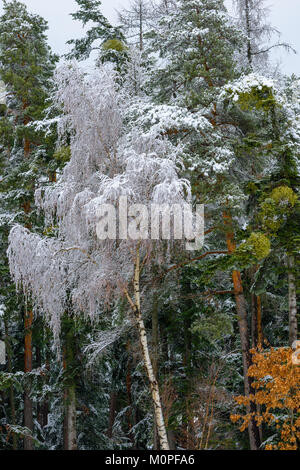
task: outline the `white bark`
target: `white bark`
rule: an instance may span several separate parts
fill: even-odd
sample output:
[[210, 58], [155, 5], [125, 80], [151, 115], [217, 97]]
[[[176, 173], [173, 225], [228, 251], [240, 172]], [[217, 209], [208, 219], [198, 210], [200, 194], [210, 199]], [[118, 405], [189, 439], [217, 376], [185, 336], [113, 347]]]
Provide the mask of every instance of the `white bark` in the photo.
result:
[[150, 383], [151, 393], [154, 405], [155, 416], [157, 427], [157, 431], [159, 436], [161, 449], [164, 450], [169, 450], [168, 440], [164, 420], [162, 409], [160, 396], [158, 384], [154, 374], [149, 352], [147, 338], [144, 323], [140, 313], [137, 319], [139, 328], [140, 342], [142, 347], [143, 357], [148, 377]]
[[140, 259], [139, 248], [137, 248], [134, 283], [134, 290], [135, 302], [133, 302], [126, 290], [125, 294], [133, 310], [136, 317], [138, 328], [144, 363], [150, 384], [151, 393], [154, 406], [155, 419], [160, 443], [161, 450], [170, 450], [163, 414], [159, 389], [158, 383], [154, 373], [149, 351], [147, 336], [145, 327], [141, 312], [140, 293]]

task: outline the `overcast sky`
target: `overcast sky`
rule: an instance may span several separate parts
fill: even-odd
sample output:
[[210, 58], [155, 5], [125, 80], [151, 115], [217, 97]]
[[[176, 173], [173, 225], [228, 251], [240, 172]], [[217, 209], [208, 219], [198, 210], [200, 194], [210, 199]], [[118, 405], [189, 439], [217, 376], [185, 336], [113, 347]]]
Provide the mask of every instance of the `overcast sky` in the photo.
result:
[[[68, 50], [65, 44], [68, 39], [78, 38], [82, 36], [82, 29], [80, 23], [72, 20], [70, 13], [76, 11], [78, 6], [74, 0], [23, 0], [30, 11], [37, 13], [44, 17], [49, 22], [49, 33], [48, 31], [49, 42], [55, 52], [62, 54]], [[275, 26], [282, 32], [282, 40], [291, 44], [298, 51], [297, 55], [292, 54], [286, 55], [286, 53], [276, 54], [276, 60], [280, 60], [282, 64], [282, 70], [288, 74], [294, 73], [300, 76], [300, 35], [299, 31], [300, 9], [300, 0], [269, 0], [272, 7], [271, 22]], [[102, 11], [112, 22], [116, 22], [117, 17], [116, 13], [116, 9], [128, 6], [131, 0], [102, 0]], [[2, 9], [2, 0], [0, 0], [0, 12]]]

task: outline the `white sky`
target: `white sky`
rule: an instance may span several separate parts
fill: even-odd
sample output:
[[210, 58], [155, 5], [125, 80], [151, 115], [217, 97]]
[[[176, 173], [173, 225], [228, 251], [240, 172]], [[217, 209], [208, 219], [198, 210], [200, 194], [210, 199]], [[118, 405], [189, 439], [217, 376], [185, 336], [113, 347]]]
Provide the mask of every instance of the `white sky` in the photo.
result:
[[[69, 39], [82, 37], [83, 31], [80, 22], [72, 20], [70, 13], [74, 12], [79, 8], [74, 0], [23, 0], [30, 11], [39, 14], [47, 20], [49, 24], [49, 33], [48, 31], [49, 42], [55, 53], [63, 54], [68, 50], [65, 44]], [[297, 55], [292, 54], [286, 55], [286, 53], [276, 54], [276, 59], [281, 61], [283, 72], [289, 74], [294, 73], [300, 76], [300, 59], [299, 61], [300, 47], [299, 20], [300, 16], [300, 0], [269, 0], [272, 7], [271, 22], [282, 34], [282, 41], [288, 42], [298, 51]], [[131, 0], [102, 0], [102, 12], [114, 23], [117, 17], [115, 10], [123, 6], [127, 7]], [[2, 0], [0, 0], [0, 13], [2, 9]]]

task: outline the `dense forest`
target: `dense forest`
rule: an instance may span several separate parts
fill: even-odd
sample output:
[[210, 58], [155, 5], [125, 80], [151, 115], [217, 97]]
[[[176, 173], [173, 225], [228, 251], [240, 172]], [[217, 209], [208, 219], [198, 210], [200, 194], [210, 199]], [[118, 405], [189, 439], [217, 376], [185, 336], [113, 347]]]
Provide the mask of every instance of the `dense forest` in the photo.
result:
[[[72, 19], [83, 26], [83, 38], [68, 40], [69, 52], [62, 58], [52, 52], [47, 39], [48, 23], [17, 0], [3, 0], [0, 28], [0, 450], [298, 450], [300, 445], [300, 344], [298, 340], [300, 272], [300, 80], [294, 75], [288, 77], [274, 61], [272, 51], [279, 48], [284, 54], [295, 54], [292, 46], [283, 42], [278, 31], [270, 23], [266, 0], [232, 0], [230, 7], [222, 0], [132, 0], [128, 8], [119, 11], [117, 26], [102, 15], [100, 0], [79, 0]], [[174, 229], [177, 209], [194, 229], [202, 219], [195, 207], [204, 207], [204, 240], [193, 242], [195, 232], [180, 238]], [[141, 216], [155, 205], [164, 209], [155, 217], [151, 211], [152, 236], [147, 236], [149, 219]], [[126, 222], [120, 220], [124, 202], [131, 206]], [[170, 229], [169, 236], [157, 228], [162, 218]], [[105, 218], [113, 206], [119, 218]], [[114, 227], [116, 236], [108, 236]]]

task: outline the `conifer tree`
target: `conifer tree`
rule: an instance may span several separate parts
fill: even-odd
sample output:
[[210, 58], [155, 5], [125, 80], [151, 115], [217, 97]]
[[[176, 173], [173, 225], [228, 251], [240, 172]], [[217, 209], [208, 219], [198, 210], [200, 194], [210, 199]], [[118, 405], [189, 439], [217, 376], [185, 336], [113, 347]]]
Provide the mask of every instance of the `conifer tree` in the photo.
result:
[[[44, 19], [28, 12], [25, 5], [15, 0], [11, 2], [4, 1], [4, 12], [0, 19], [0, 77], [4, 84], [6, 101], [2, 109], [0, 124], [0, 147], [2, 167], [1, 190], [1, 234], [3, 242], [1, 249], [2, 264], [7, 266], [5, 251], [7, 247], [7, 238], [9, 227], [18, 220], [29, 227], [36, 226], [38, 222], [32, 203], [36, 184], [43, 174], [48, 176], [50, 170], [49, 163], [53, 152], [54, 138], [46, 138], [43, 132], [35, 129], [34, 122], [44, 118], [44, 112], [47, 107], [52, 75], [57, 57], [52, 54], [47, 43], [46, 33], [48, 26]], [[30, 372], [32, 368], [32, 325], [33, 321], [32, 310], [26, 307], [24, 315], [25, 341], [25, 372]], [[32, 432], [33, 428], [32, 405], [27, 388], [24, 395], [24, 425]], [[32, 439], [26, 436], [24, 444], [25, 449], [32, 449]], [[10, 281], [7, 276], [4, 290], [10, 291]]]
[[[6, 1], [0, 29], [0, 336], [5, 340], [7, 364], [0, 374], [0, 449], [34, 448], [35, 444], [44, 449], [248, 449], [295, 449], [299, 447], [299, 385], [297, 340], [299, 328], [300, 207], [299, 188], [300, 102], [299, 79], [274, 73], [268, 53], [276, 46], [285, 45], [275, 41], [264, 0], [235, 0], [239, 20], [232, 20], [221, 0], [134, 0], [120, 16], [121, 27], [114, 27], [102, 16], [100, 0], [77, 0], [79, 10], [71, 16], [88, 31], [83, 39], [68, 41], [73, 48], [68, 57], [83, 60], [97, 54], [93, 74], [79, 68], [75, 61], [59, 68], [52, 83], [55, 59], [47, 46], [43, 19], [28, 13], [24, 5], [14, 0]], [[152, 202], [185, 204], [186, 200], [205, 204], [205, 238], [203, 247], [191, 254], [176, 240], [123, 239], [116, 229], [116, 239], [104, 239], [97, 209], [102, 203], [118, 206], [119, 196], [148, 208]], [[20, 293], [11, 282], [6, 253], [8, 232], [10, 269]], [[231, 422], [242, 418], [242, 435]], [[26, 372], [23, 357], [25, 339]]]
[[[215, 239], [215, 230], [211, 231], [212, 244], [221, 244], [223, 251], [233, 260], [237, 245], [235, 237], [236, 225], [236, 216], [240, 215], [240, 209], [245, 199], [244, 191], [241, 183], [248, 178], [247, 170], [238, 159], [232, 144], [239, 127], [239, 121], [228, 110], [223, 99], [222, 89], [238, 75], [234, 60], [235, 53], [242, 46], [242, 38], [237, 30], [230, 24], [223, 1], [190, 0], [177, 2], [170, 14], [161, 19], [150, 43], [160, 54], [163, 61], [157, 68], [157, 80], [151, 82], [152, 93], [157, 96], [157, 100], [168, 103], [171, 109], [174, 105], [178, 106], [185, 117], [186, 127], [170, 127], [165, 133], [175, 140], [184, 141], [185, 151], [188, 156], [187, 165], [196, 197], [212, 206], [212, 216], [211, 224], [221, 228], [220, 218], [223, 222], [223, 227]], [[247, 306], [240, 270], [232, 265], [232, 278], [240, 335], [243, 362], [245, 395], [251, 394], [251, 380], [246, 373], [251, 363], [250, 350], [250, 336], [248, 323]], [[259, 439], [257, 425], [252, 421], [249, 425], [251, 449], [259, 448]], [[194, 128], [190, 125], [198, 112], [198, 128]], [[215, 253], [222, 254], [220, 248]], [[219, 239], [220, 234], [225, 238]]]
[[70, 40], [66, 43], [73, 46], [72, 50], [65, 56], [69, 59], [74, 58], [78, 60], [88, 59], [93, 51], [98, 51], [98, 62], [109, 61], [114, 62], [117, 64], [124, 63], [127, 58], [127, 54], [124, 35], [121, 28], [113, 26], [108, 21], [101, 12], [101, 0], [76, 0], [80, 10], [70, 15], [76, 20], [80, 21], [84, 27], [90, 22], [95, 23], [86, 33], [85, 37], [81, 39]]

